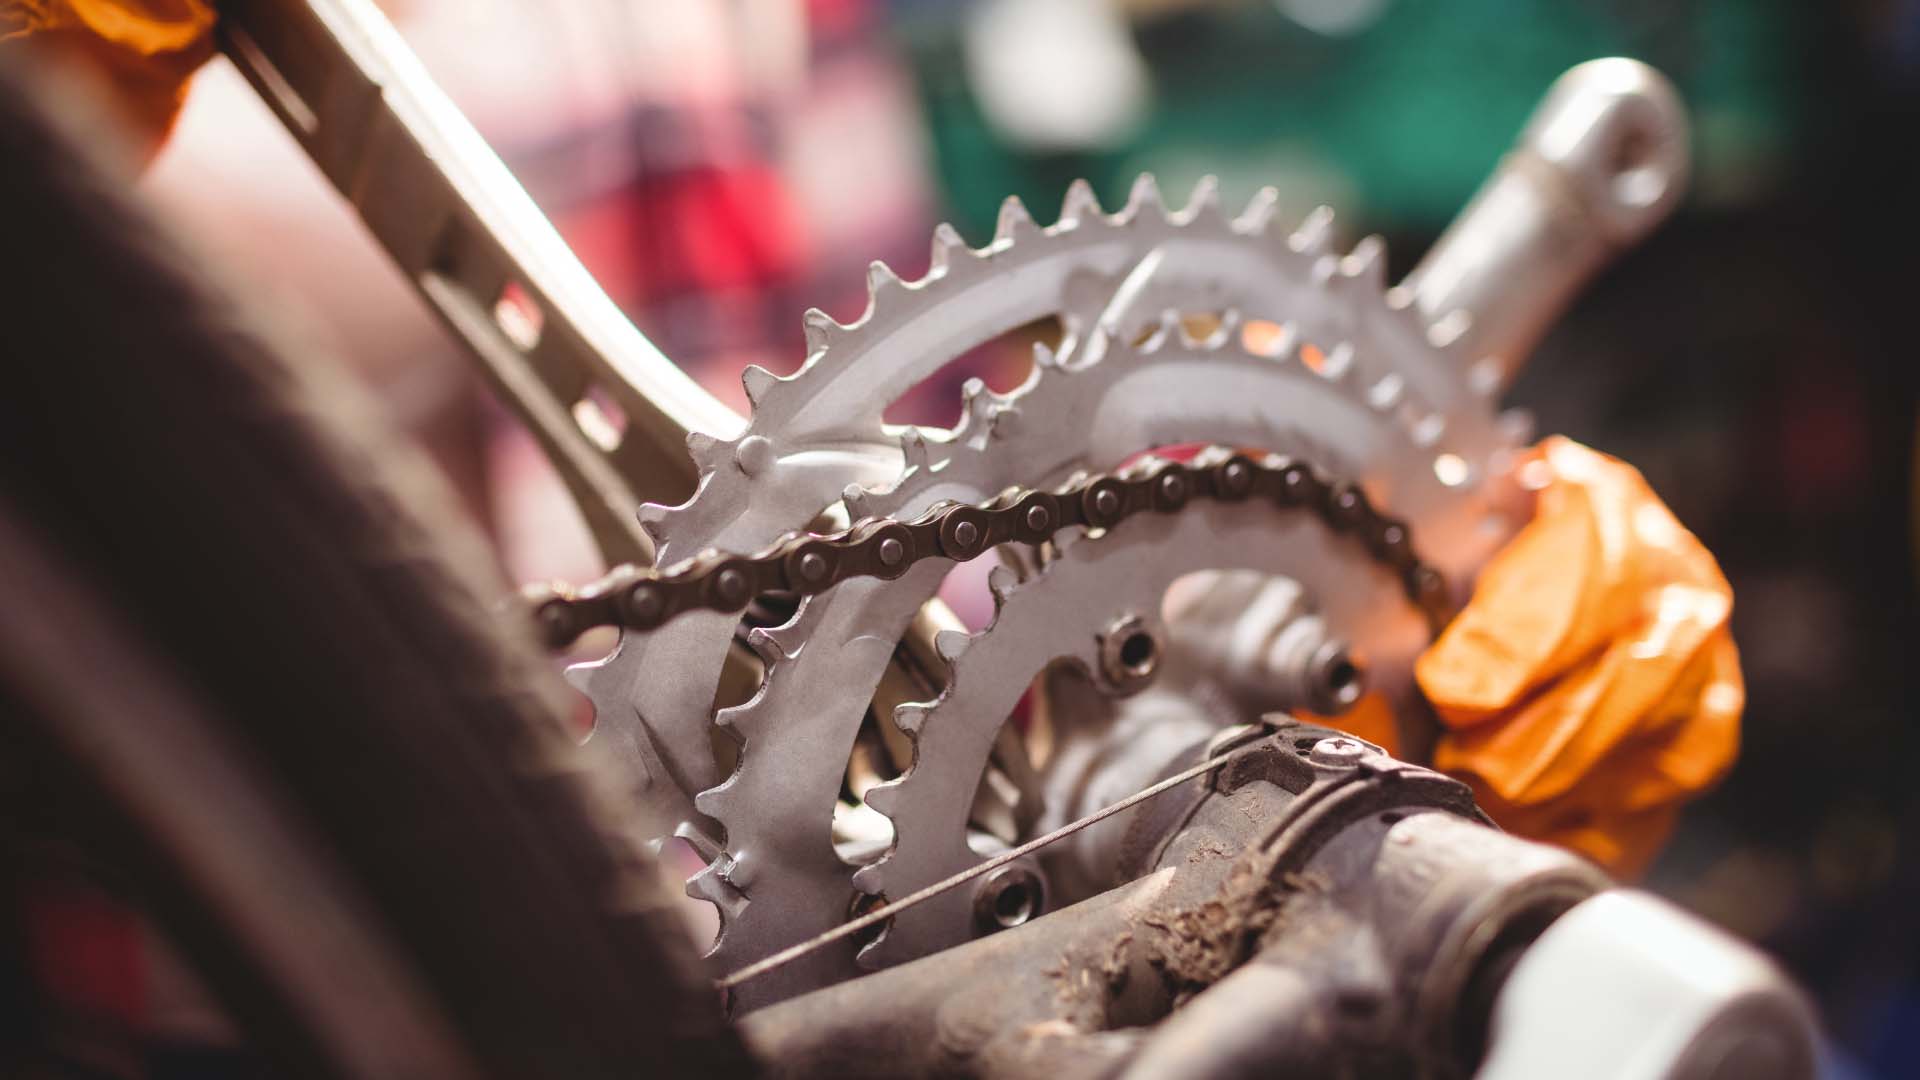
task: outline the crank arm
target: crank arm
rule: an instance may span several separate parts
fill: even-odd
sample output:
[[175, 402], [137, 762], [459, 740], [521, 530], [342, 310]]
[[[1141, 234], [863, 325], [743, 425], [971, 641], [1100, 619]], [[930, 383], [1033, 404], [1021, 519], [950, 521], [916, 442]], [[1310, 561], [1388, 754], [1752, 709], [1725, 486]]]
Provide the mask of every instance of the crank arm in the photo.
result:
[[370, 0], [224, 0], [219, 30], [222, 47], [438, 314], [475, 355], [497, 391], [536, 435], [576, 500], [607, 562], [648, 563], [653, 550], [634, 513], [643, 500], [677, 502], [691, 493], [697, 476], [684, 444], [692, 430], [729, 438], [745, 423], [657, 350], [606, 295], [527, 194]]
[[1609, 58], [1578, 65], [1556, 80], [1513, 148], [1402, 286], [1448, 345], [1465, 336], [1464, 354], [1491, 361], [1475, 375], [1505, 387], [1587, 281], [1670, 214], [1680, 201], [1689, 168], [1688, 127], [1684, 106], [1668, 81], [1650, 67], [1631, 59]]

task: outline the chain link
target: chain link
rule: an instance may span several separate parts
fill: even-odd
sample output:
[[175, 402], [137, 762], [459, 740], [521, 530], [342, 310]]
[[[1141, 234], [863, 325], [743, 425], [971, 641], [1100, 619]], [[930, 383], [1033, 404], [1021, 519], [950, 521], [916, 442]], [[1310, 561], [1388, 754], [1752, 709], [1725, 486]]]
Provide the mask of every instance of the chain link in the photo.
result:
[[1406, 523], [1378, 512], [1356, 485], [1327, 477], [1308, 464], [1280, 455], [1255, 455], [1215, 445], [1183, 462], [1148, 456], [1116, 472], [1081, 477], [1053, 491], [1015, 488], [982, 505], [943, 502], [906, 521], [884, 518], [866, 519], [836, 534], [791, 533], [753, 556], [708, 551], [663, 570], [623, 565], [578, 590], [551, 586], [526, 594], [543, 638], [551, 648], [563, 648], [588, 629], [607, 625], [648, 632], [691, 610], [741, 613], [763, 594], [814, 595], [854, 577], [898, 578], [920, 560], [939, 557], [962, 563], [1004, 543], [1041, 544], [1068, 528], [1108, 529], [1140, 513], [1176, 513], [1201, 498], [1230, 503], [1260, 500], [1319, 516], [1335, 533], [1354, 538], [1372, 559], [1396, 573], [1407, 596], [1437, 633], [1451, 614], [1445, 578], [1417, 557]]

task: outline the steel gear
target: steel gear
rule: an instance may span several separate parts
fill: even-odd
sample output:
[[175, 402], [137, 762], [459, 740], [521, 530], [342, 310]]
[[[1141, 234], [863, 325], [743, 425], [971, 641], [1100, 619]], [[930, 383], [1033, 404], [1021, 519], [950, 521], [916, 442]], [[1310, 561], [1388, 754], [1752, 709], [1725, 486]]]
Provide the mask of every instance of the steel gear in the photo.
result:
[[[1323, 618], [1351, 640], [1367, 642], [1365, 654], [1374, 685], [1396, 696], [1407, 692], [1413, 661], [1430, 638], [1423, 614], [1406, 603], [1396, 576], [1316, 515], [1293, 514], [1265, 499], [1245, 504], [1208, 502], [1175, 516], [1129, 519], [1098, 538], [1071, 543], [1035, 577], [1021, 584], [1010, 572], [995, 581], [995, 616], [988, 628], [970, 637], [942, 638], [952, 672], [948, 685], [933, 702], [902, 705], [893, 722], [913, 740], [914, 763], [902, 776], [868, 791], [865, 801], [893, 821], [896, 842], [879, 860], [855, 872], [854, 883], [866, 893], [901, 896], [981, 861], [967, 842], [968, 812], [997, 734], [1034, 678], [1054, 662], [1072, 662], [1111, 693], [1123, 690], [1103, 670], [1102, 630], [1125, 623], [1138, 641], [1165, 642], [1160, 600], [1174, 580], [1199, 570], [1246, 569], [1315, 583]], [[957, 889], [898, 916], [885, 934], [860, 954], [863, 964], [878, 968], [937, 951], [971, 938], [971, 893]], [[1132, 663], [1146, 668], [1156, 646], [1148, 644]]]
[[[1506, 527], [1484, 496], [1507, 443], [1490, 401], [1579, 284], [1674, 205], [1685, 168], [1685, 124], [1669, 86], [1630, 60], [1590, 62], [1563, 78], [1503, 166], [1400, 290], [1384, 290], [1378, 241], [1335, 255], [1322, 214], [1287, 239], [1268, 233], [1270, 194], [1228, 223], [1205, 185], [1184, 212], [1166, 214], [1150, 181], [1111, 219], [1077, 185], [1058, 224], [1042, 231], [1011, 201], [989, 248], [973, 253], [943, 229], [927, 277], [910, 285], [875, 263], [867, 312], [852, 327], [809, 313], [807, 365], [791, 380], [749, 368], [747, 422], [701, 391], [627, 324], [370, 7], [306, 0], [222, 11], [237, 61], [541, 438], [610, 562], [656, 562], [537, 608], [554, 639], [594, 619], [643, 627], [604, 662], [577, 672], [598, 708], [595, 747], [614, 756], [712, 861], [695, 886], [729, 913], [734, 948], [838, 923], [718, 983], [724, 990], [799, 970], [775, 995], [841, 975], [792, 963], [870, 928], [885, 927], [862, 957], [882, 965], [1024, 921], [1041, 906], [1048, 865], [1078, 864], [1082, 896], [1143, 873], [1170, 895], [1119, 894], [986, 946], [829, 992], [749, 1034], [774, 1060], [858, 1065], [868, 1035], [887, 1030], [896, 1067], [931, 1073], [1003, 1063], [1010, 1051], [1053, 1071], [1164, 1073], [1202, 1056], [1201, 1072], [1357, 1060], [1429, 1071], [1467, 1066], [1502, 1001], [1602, 885], [1585, 866], [1460, 822], [1474, 814], [1466, 788], [1330, 731], [1287, 722], [1219, 737], [1215, 674], [1288, 702], [1362, 648], [1376, 687], [1404, 693], [1408, 663], [1444, 605], [1445, 577], [1414, 555], [1413, 534], [1460, 588]], [[905, 774], [864, 790], [891, 818], [892, 844], [866, 850], [854, 879], [808, 819], [847, 759], [846, 718], [875, 701], [896, 644], [917, 663], [938, 652], [940, 692], [892, 714], [911, 745]], [[964, 422], [932, 437], [889, 429], [881, 410], [964, 349], [1045, 315], [1065, 328], [1060, 355], [1011, 395], [970, 387]], [[1726, 1056], [1730, 1017], [1747, 1058], [1794, 1056], [1787, 1071], [1807, 1072], [1812, 1025], [1762, 965], [1669, 1035], [1674, 1066]], [[1081, 728], [1029, 783], [1073, 822], [1032, 835], [1044, 814], [998, 822], [983, 799], [1017, 693], [1047, 669], [1046, 705], [1074, 695], [1063, 661], [1100, 691], [1048, 718]], [[756, 700], [720, 717], [747, 741], [739, 772], [718, 786], [708, 707], [744, 607], [769, 588], [808, 597], [788, 624], [751, 637], [767, 668]], [[931, 636], [911, 621], [948, 563], [1036, 542], [993, 576], [994, 622], [980, 633]], [[1241, 929], [1285, 921], [1253, 964], [1176, 972], [1150, 933], [1188, 919], [1194, 898]], [[1187, 654], [1199, 677], [1102, 708], [1160, 675], [1160, 598], [1177, 577], [1240, 568], [1208, 584], [1212, 638]], [[1219, 439], [1288, 450], [1360, 481], [1327, 485], [1304, 461], [1219, 448], [1186, 465], [1128, 454]], [[576, 420], [604, 394], [630, 421], [618, 439]], [[1238, 357], [1240, 312], [1288, 328]], [[1544, 1060], [1507, 1038], [1489, 1059], [1535, 1074]], [[885, 901], [850, 919], [835, 907], [855, 881]], [[977, 824], [1026, 841], [979, 862]], [[1108, 1031], [1116, 1006], [1141, 1023], [1186, 1005], [1156, 1030]], [[1697, 953], [1698, 932], [1649, 923], [1644, 909], [1629, 914]], [[1146, 805], [1219, 767], [1205, 792]], [[1125, 986], [1112, 973], [1151, 966], [1171, 977]], [[697, 480], [685, 505], [633, 507]], [[854, 524], [823, 536], [801, 531], [842, 512]], [[1727, 1011], [1760, 994], [1771, 1013]]]
[[[1059, 222], [1043, 230], [1012, 200], [989, 247], [971, 252], [943, 227], [927, 277], [910, 285], [876, 264], [866, 313], [847, 327], [810, 312], [808, 362], [789, 379], [751, 368], [744, 377], [754, 414], [738, 439], [689, 438], [702, 480], [688, 503], [642, 511], [663, 560], [728, 566], [718, 551], [753, 552], [832, 513], [909, 518], [946, 499], [980, 503], [1009, 486], [1054, 484], [1078, 469], [1110, 469], [1133, 453], [1175, 443], [1224, 440], [1291, 452], [1359, 480], [1365, 494], [1416, 524], [1427, 556], [1459, 584], [1511, 531], [1489, 494], [1507, 449], [1530, 433], [1495, 413], [1494, 397], [1528, 341], [1498, 304], [1482, 302], [1471, 319], [1448, 304], [1466, 278], [1423, 269], [1417, 289], [1386, 289], [1377, 239], [1338, 254], [1325, 211], [1291, 233], [1272, 228], [1271, 192], [1228, 221], [1206, 183], [1184, 210], [1169, 213], [1146, 177], [1118, 215], [1103, 214], [1084, 184], [1071, 189]], [[920, 605], [938, 589], [940, 570], [912, 567], [900, 582], [852, 581], [809, 599], [789, 622], [752, 638], [767, 670], [758, 695], [717, 719], [745, 742], [736, 774], [724, 780], [711, 748], [711, 695], [738, 624], [732, 610], [693, 611], [659, 632], [625, 636], [612, 657], [574, 672], [598, 710], [594, 742], [622, 759], [711, 865], [689, 884], [724, 913], [715, 961], [732, 968], [846, 918], [848, 866], [835, 854], [828, 822], [863, 715]], [[1058, 355], [1041, 353], [1032, 379], [1007, 395], [970, 385], [963, 419], [955, 431], [926, 433], [885, 424], [885, 406], [966, 349], [1046, 315], [1064, 328]], [[843, 953], [790, 969], [781, 995], [851, 973]], [[1216, 327], [1194, 364], [1159, 355], [1179, 324]], [[1576, 281], [1594, 261], [1527, 252], [1554, 284]], [[1491, 226], [1471, 214], [1439, 247], [1478, 250]], [[1403, 673], [1374, 671], [1380, 686], [1405, 685]], [[917, 771], [948, 768], [922, 754]]]
[[[620, 621], [654, 629], [703, 605], [733, 610], [756, 591], [801, 590], [820, 600], [861, 579], [898, 580], [927, 565], [942, 572], [954, 560], [975, 557], [996, 544], [1012, 542], [1065, 544], [1091, 526], [1111, 534], [1143, 514], [1178, 515], [1195, 503], [1266, 505], [1321, 524], [1328, 533], [1344, 538], [1357, 564], [1372, 559], [1375, 579], [1395, 584], [1429, 628], [1444, 619], [1447, 591], [1442, 577], [1419, 559], [1406, 522], [1380, 515], [1357, 486], [1328, 480], [1308, 466], [1277, 455], [1253, 457], [1216, 446], [1184, 464], [1148, 457], [1114, 474], [1083, 477], [1056, 491], [1013, 490], [981, 507], [946, 502], [909, 522], [875, 519], [833, 536], [796, 535], [756, 555], [693, 560], [663, 572], [622, 571], [576, 595], [548, 597], [535, 610], [556, 640], [594, 621]], [[1141, 658], [1128, 658], [1128, 643], [1115, 643], [1110, 622], [1100, 649], [1103, 667], [1114, 661], [1129, 668], [1116, 681], [1146, 672]], [[807, 979], [788, 975], [756, 982], [749, 1006]], [[715, 900], [728, 913], [752, 909], [724, 878]], [[760, 907], [780, 916], [789, 927], [804, 909], [783, 909], [770, 902], [784, 899], [780, 891], [762, 895]], [[845, 867], [838, 867], [820, 893], [837, 899], [849, 892]], [[948, 633], [937, 640], [944, 655], [953, 656], [966, 636]], [[773, 633], [755, 634], [755, 646], [771, 652], [780, 648]], [[996, 570], [995, 591], [1005, 593], [1013, 584], [1007, 567]], [[698, 881], [709, 882], [729, 867], [721, 858]], [[823, 922], [830, 927], [841, 920], [842, 900]], [[818, 555], [820, 573], [808, 574], [805, 562]]]
[[[1098, 361], [1067, 367], [1049, 363], [1020, 393], [1001, 397], [974, 390], [968, 416], [998, 418], [974, 428], [981, 437], [955, 441], [942, 465], [910, 440], [908, 472], [890, 489], [846, 495], [856, 516], [879, 512], [905, 517], [944, 501], [976, 502], [1020, 479], [1045, 486], [1080, 468], [1111, 466], [1141, 448], [1220, 438], [1246, 445], [1278, 447], [1356, 480], [1378, 503], [1411, 509], [1425, 554], [1429, 527], [1456, 566], [1469, 566], [1508, 533], [1505, 525], [1486, 530], [1488, 508], [1478, 484], [1444, 483], [1433, 464], [1442, 450], [1368, 383], [1355, 377], [1354, 350], [1340, 342], [1317, 367], [1300, 360], [1300, 333], [1288, 327], [1261, 354], [1248, 351], [1238, 316], [1227, 311], [1204, 340], [1195, 340], [1168, 311], [1140, 345], [1110, 344]], [[897, 581], [852, 581], [810, 600], [790, 624], [755, 636], [769, 672], [762, 693], [719, 719], [745, 742], [738, 770], [725, 784], [699, 795], [697, 806], [727, 827], [727, 851], [693, 882], [693, 893], [714, 901], [725, 914], [713, 957], [723, 970], [741, 966], [845, 918], [849, 868], [834, 854], [825, 816], [784, 812], [776, 808], [831, 806], [873, 690], [914, 614], [937, 592], [946, 568], [915, 568]], [[771, 994], [854, 974], [851, 947], [817, 954], [754, 992]], [[1490, 475], [1504, 449], [1485, 401], [1453, 426], [1481, 437], [1472, 469]], [[1362, 626], [1360, 641], [1383, 660], [1383, 685], [1400, 691], [1410, 675], [1411, 655]], [[949, 773], [970, 795], [981, 764], [927, 755], [920, 774]], [[1026, 417], [1061, 417], [1062, 423], [1008, 422]], [[992, 396], [991, 411], [976, 404]]]
[[[1274, 193], [1265, 190], [1234, 220], [1221, 213], [1211, 180], [1201, 183], [1185, 210], [1168, 212], [1150, 175], [1141, 177], [1120, 213], [1105, 215], [1084, 182], [1071, 187], [1057, 224], [1039, 229], [1016, 199], [1007, 201], [993, 243], [970, 251], [948, 227], [937, 231], [929, 274], [910, 285], [876, 263], [866, 314], [848, 326], [809, 312], [809, 358], [799, 373], [782, 379], [754, 367], [744, 375], [754, 413], [746, 432], [734, 440], [689, 439], [703, 477], [694, 498], [681, 507], [649, 506], [642, 511], [663, 566], [704, 550], [752, 551], [812, 522], [851, 488], [890, 494], [854, 512], [902, 511], [907, 498], [955, 457], [1022, 423], [1057, 424], [1021, 399], [1046, 383], [1039, 375], [1009, 396], [974, 389], [959, 429], [932, 436], [884, 423], [884, 406], [960, 353], [1039, 317], [1058, 316], [1065, 332], [1055, 367], [1093, 367], [1114, 341], [1129, 341], [1169, 308], [1187, 312], [1239, 311], [1288, 319], [1300, 341], [1346, 344], [1328, 353], [1326, 370], [1365, 389], [1375, 407], [1395, 415], [1458, 467], [1447, 475], [1469, 486], [1508, 438], [1492, 423], [1489, 402], [1498, 384], [1445, 344], [1462, 320], [1440, 320], [1438, 333], [1382, 281], [1381, 245], [1369, 239], [1344, 256], [1333, 251], [1331, 213], [1318, 212], [1292, 233], [1273, 227]], [[736, 624], [724, 614], [680, 619], [669, 633], [625, 638], [609, 657], [569, 672], [595, 705], [597, 726], [589, 744], [619, 760], [640, 783], [642, 799], [668, 816], [706, 857], [719, 854], [721, 834], [696, 811], [691, 796], [725, 779], [710, 749], [711, 700]], [[1441, 538], [1441, 565], [1470, 566], [1484, 542], [1461, 548]], [[999, 490], [978, 480], [957, 497], [974, 498]], [[1034, 480], [1014, 470], [999, 485]]]

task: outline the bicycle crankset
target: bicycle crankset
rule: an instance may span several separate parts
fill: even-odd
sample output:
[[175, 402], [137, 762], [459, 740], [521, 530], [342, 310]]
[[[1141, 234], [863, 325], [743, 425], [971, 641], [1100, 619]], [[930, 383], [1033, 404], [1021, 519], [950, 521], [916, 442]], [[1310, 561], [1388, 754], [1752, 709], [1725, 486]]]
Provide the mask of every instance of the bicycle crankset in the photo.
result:
[[[399, 44], [356, 0], [256, 1], [228, 9], [230, 51], [541, 437], [616, 569], [599, 583], [533, 598], [541, 629], [557, 644], [596, 624], [623, 628], [613, 653], [570, 673], [595, 706], [587, 749], [620, 775], [649, 834], [681, 836], [708, 862], [688, 886], [722, 913], [711, 962], [749, 1036], [792, 1071], [856, 1069], [878, 1052], [905, 1071], [970, 1068], [1212, 1075], [1192, 1061], [1324, 1069], [1341, 1054], [1410, 1055], [1436, 1076], [1479, 1062], [1489, 1024], [1509, 1031], [1486, 1061], [1525, 1076], [1545, 1050], [1511, 1031], [1553, 1032], [1567, 1016], [1500, 996], [1504, 985], [1544, 984], [1600, 953], [1607, 976], [1672, 990], [1663, 1020], [1685, 1028], [1663, 1062], [1694, 1062], [1714, 1024], [1804, 1032], [1795, 998], [1764, 965], [1715, 937], [1748, 996], [1712, 994], [1616, 948], [1631, 927], [1668, 942], [1711, 935], [1647, 899], [1618, 895], [1585, 863], [1486, 828], [1463, 785], [1286, 714], [1337, 715], [1369, 691], [1390, 706], [1410, 757], [1427, 737], [1411, 666], [1488, 558], [1518, 527], [1507, 468], [1529, 425], [1497, 404], [1530, 349], [1585, 279], [1672, 209], [1686, 180], [1686, 121], [1665, 80], [1627, 59], [1583, 64], [1558, 81], [1509, 156], [1410, 277], [1390, 288], [1376, 237], [1342, 250], [1326, 210], [1288, 228], [1269, 190], [1229, 215], [1209, 181], [1172, 209], [1149, 176], [1111, 213], [1080, 183], [1046, 227], [1010, 199], [984, 248], [936, 229], [929, 272], [911, 283], [874, 263], [867, 312], [848, 325], [808, 312], [806, 362], [789, 378], [746, 369], [751, 416], [735, 417], [660, 357], [627, 324]], [[1056, 329], [1024, 383], [1002, 394], [971, 382], [954, 429], [904, 429], [883, 418], [898, 397], [981, 344], [1041, 324]], [[968, 629], [936, 599], [950, 569], [989, 558], [992, 621]], [[619, 439], [596, 441], [571, 408], [602, 392], [630, 418]], [[744, 703], [714, 711], [723, 673], [745, 667], [757, 688]], [[538, 312], [535, 333], [491, 315], [508, 288]]]

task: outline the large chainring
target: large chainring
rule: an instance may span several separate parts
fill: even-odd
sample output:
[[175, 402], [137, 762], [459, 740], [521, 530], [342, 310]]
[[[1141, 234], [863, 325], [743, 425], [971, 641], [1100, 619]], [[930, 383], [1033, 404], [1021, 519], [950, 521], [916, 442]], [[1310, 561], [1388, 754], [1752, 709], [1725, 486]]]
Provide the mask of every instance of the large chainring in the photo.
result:
[[[1526, 434], [1495, 415], [1499, 389], [1580, 283], [1674, 207], [1686, 172], [1686, 121], [1671, 87], [1645, 66], [1617, 58], [1580, 65], [1557, 82], [1507, 159], [1404, 285], [1388, 291], [1377, 239], [1337, 253], [1324, 210], [1290, 233], [1274, 228], [1272, 190], [1229, 220], [1206, 181], [1183, 210], [1169, 212], [1147, 176], [1113, 216], [1076, 183], [1055, 225], [1040, 229], [1015, 199], [1004, 204], [992, 243], [973, 251], [947, 226], [936, 231], [929, 273], [912, 284], [874, 263], [866, 313], [847, 326], [809, 311], [806, 363], [787, 379], [753, 367], [743, 374], [753, 413], [743, 426], [633, 330], [370, 6], [294, 4], [233, 11], [240, 64], [343, 193], [429, 301], [463, 337], [544, 444], [613, 561], [654, 559], [655, 570], [620, 570], [600, 587], [538, 607], [557, 639], [581, 616], [633, 626], [608, 658], [570, 672], [596, 708], [590, 750], [623, 766], [640, 803], [710, 860], [688, 888], [719, 906], [726, 922], [712, 958], [732, 970], [846, 920], [847, 908], [974, 863], [977, 836], [1002, 845], [1137, 781], [1165, 760], [1075, 773], [1114, 747], [1166, 742], [1164, 731], [1212, 723], [1200, 688], [1250, 683], [1261, 695], [1291, 684], [1229, 656], [1218, 682], [1165, 680], [1120, 706], [1145, 670], [1119, 651], [1121, 671], [1070, 710], [1077, 736], [1027, 786], [1055, 802], [1000, 821], [967, 798], [1020, 771], [1021, 740], [1005, 738], [1014, 695], [1043, 672], [1041, 705], [1069, 695], [1052, 676], [1110, 662], [1116, 624], [1156, 626], [1160, 595], [1187, 571], [1211, 572], [1202, 637], [1273, 657], [1327, 632], [1365, 661], [1373, 687], [1404, 703], [1413, 658], [1432, 620], [1514, 526], [1494, 496], [1510, 448]], [[972, 347], [1046, 318], [1064, 331], [1025, 384], [1005, 395], [970, 386], [964, 420], [954, 430], [921, 432], [886, 424], [886, 407]], [[820, 947], [735, 1002], [748, 1007], [957, 942], [968, 934], [953, 894], [897, 920], [859, 956]], [[994, 544], [1007, 563], [991, 580], [996, 615], [987, 630], [926, 638], [945, 568]], [[712, 707], [747, 604], [764, 588], [803, 598], [789, 621], [750, 636], [766, 667], [757, 695], [716, 718]], [[611, 446], [569, 420], [589, 389], [607, 390], [631, 423]], [[684, 432], [698, 486], [684, 505], [632, 507], [642, 491], [673, 490], [688, 464], [671, 449]], [[857, 844], [834, 848], [843, 785], [871, 796]], [[854, 777], [875, 729], [895, 732], [893, 776]], [[545, 329], [527, 340], [497, 315], [513, 286]], [[1138, 457], [1190, 442], [1240, 447], [1182, 465]], [[742, 741], [737, 767], [722, 766], [715, 721]], [[1121, 865], [1090, 848], [1089, 874]]]
[[[842, 507], [848, 519], [911, 518], [945, 502], [984, 503], [1011, 487], [1046, 490], [1085, 470], [1110, 470], [1143, 450], [1214, 441], [1287, 453], [1354, 484], [1411, 526], [1427, 563], [1459, 582], [1512, 530], [1488, 490], [1520, 434], [1495, 413], [1491, 381], [1384, 285], [1378, 241], [1336, 253], [1324, 211], [1290, 234], [1272, 227], [1270, 191], [1229, 221], [1204, 183], [1187, 209], [1169, 214], [1146, 178], [1119, 215], [1107, 216], [1077, 184], [1057, 224], [1042, 231], [1010, 200], [993, 244], [973, 252], [942, 228], [928, 277], [910, 285], [877, 267], [867, 315], [846, 327], [810, 313], [810, 358], [787, 380], [750, 368], [745, 379], [755, 409], [746, 433], [729, 443], [692, 439], [703, 480], [689, 504], [646, 511], [665, 564], [758, 550]], [[893, 579], [859, 578], [806, 598], [791, 621], [750, 637], [767, 668], [759, 693], [716, 719], [742, 743], [737, 770], [725, 777], [711, 752], [711, 700], [739, 618], [723, 611], [695, 610], [652, 633], [627, 633], [611, 657], [572, 672], [596, 705], [595, 745], [628, 763], [648, 799], [711, 861], [689, 887], [723, 912], [715, 965], [729, 971], [844, 921], [857, 889], [898, 896], [965, 862], [967, 802], [985, 763], [977, 753], [932, 751], [923, 727], [911, 770], [873, 794], [898, 831], [893, 846], [858, 874], [834, 849], [832, 829], [849, 755], [901, 638], [952, 565], [931, 560]], [[1053, 645], [1019, 651], [1023, 660], [1076, 657], [1099, 622], [1096, 549], [1159, 552], [1112, 557], [1171, 572], [1248, 567], [1301, 580], [1367, 662], [1372, 686], [1401, 699], [1426, 629], [1407, 605], [1356, 603], [1375, 568], [1364, 554], [1305, 543], [1260, 545], [1261, 525], [1228, 528], [1238, 546], [1174, 542], [1200, 526], [1126, 527], [1069, 549], [1030, 584], [1070, 599], [1046, 607], [1046, 627], [1015, 630], [1004, 598], [988, 637], [1037, 636]], [[1033, 376], [1008, 395], [969, 385], [963, 421], [953, 431], [898, 430], [880, 415], [894, 398], [970, 348], [1047, 315], [1065, 328], [1060, 349], [1040, 352]], [[988, 743], [1038, 668], [975, 673], [961, 662], [935, 710]], [[864, 962], [891, 963], [965, 938], [969, 922], [932, 906], [873, 945]], [[851, 949], [821, 952], [755, 989], [757, 1004], [858, 973]], [[1148, 595], [1172, 577], [1128, 587], [1129, 608], [1158, 614]], [[1197, 338], [1181, 325], [1196, 315], [1207, 329]]]

